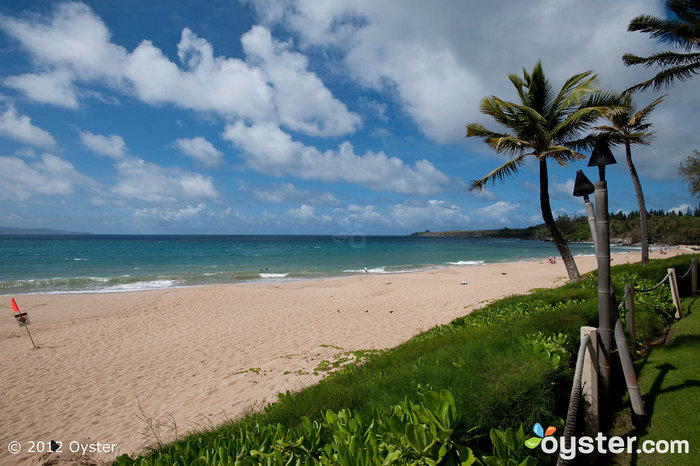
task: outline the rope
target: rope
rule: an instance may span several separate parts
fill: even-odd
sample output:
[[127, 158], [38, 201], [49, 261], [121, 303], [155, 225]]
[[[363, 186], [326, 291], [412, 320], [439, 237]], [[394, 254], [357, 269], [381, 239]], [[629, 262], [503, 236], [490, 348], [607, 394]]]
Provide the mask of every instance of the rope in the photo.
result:
[[688, 270], [682, 275], [677, 278], [684, 278], [688, 276], [692, 270], [693, 266], [696, 262], [696, 260], [694, 257], [691, 261], [691, 264]]
[[667, 275], [655, 286], [651, 288], [642, 290], [636, 289], [634, 290], [637, 292], [643, 293], [644, 292], [649, 292], [654, 290], [658, 288], [669, 278], [670, 274], [671, 273], [667, 273]]
[[[570, 440], [574, 434], [574, 432], [581, 394], [581, 384], [584, 360], [590, 341], [590, 336], [587, 334], [582, 337], [578, 354], [577, 359], [573, 385], [568, 408], [566, 424], [564, 430], [564, 438]], [[565, 460], [559, 455], [557, 466], [568, 464], [568, 460]]]

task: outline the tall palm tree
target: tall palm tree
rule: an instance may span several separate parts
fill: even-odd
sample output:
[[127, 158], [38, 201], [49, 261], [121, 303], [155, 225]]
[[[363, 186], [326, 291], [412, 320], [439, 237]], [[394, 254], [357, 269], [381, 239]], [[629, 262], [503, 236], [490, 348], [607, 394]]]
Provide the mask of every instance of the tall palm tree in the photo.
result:
[[631, 145], [647, 145], [651, 142], [652, 133], [648, 131], [652, 125], [648, 120], [649, 115], [663, 100], [665, 96], [660, 97], [641, 110], [637, 111], [632, 101], [631, 95], [627, 92], [622, 99], [622, 108], [612, 112], [607, 112], [603, 115], [609, 124], [596, 127], [595, 129], [601, 131], [600, 135], [614, 144], [623, 144], [626, 152], [626, 159], [638, 202], [640, 217], [641, 241], [641, 259], [642, 265], [647, 265], [649, 261], [649, 252], [647, 218], [644, 196], [637, 172], [631, 156]]
[[557, 93], [551, 86], [538, 62], [530, 74], [524, 69], [522, 77], [512, 74], [508, 77], [518, 92], [520, 103], [506, 102], [494, 96], [483, 99], [480, 106], [482, 113], [489, 115], [506, 128], [506, 133], [488, 130], [480, 124], [474, 123], [467, 125], [467, 137], [480, 137], [494, 150], [509, 157], [508, 161], [478, 180], [473, 181], [470, 189], [483, 190], [487, 183], [505, 179], [517, 173], [518, 169], [532, 156], [539, 163], [540, 203], [543, 220], [564, 262], [570, 281], [579, 281], [580, 275], [566, 241], [556, 225], [550, 206], [547, 162], [549, 158], [566, 167], [569, 162], [586, 158], [576, 150], [593, 147], [593, 138], [578, 138], [605, 111], [617, 103], [615, 94], [599, 92], [597, 88], [597, 76], [590, 71], [571, 76]]
[[667, 0], [666, 5], [669, 10], [675, 14], [676, 18], [660, 18], [649, 15], [638, 16], [631, 21], [628, 27], [628, 31], [638, 31], [648, 33], [659, 42], [681, 47], [685, 49], [686, 53], [664, 52], [647, 57], [641, 57], [631, 54], [623, 55], [623, 61], [626, 66], [642, 64], [646, 67], [654, 66], [661, 70], [655, 77], [629, 88], [626, 92], [645, 90], [652, 86], [657, 90], [663, 87], [668, 87], [676, 80], [683, 81], [692, 77], [700, 72], [700, 0]]

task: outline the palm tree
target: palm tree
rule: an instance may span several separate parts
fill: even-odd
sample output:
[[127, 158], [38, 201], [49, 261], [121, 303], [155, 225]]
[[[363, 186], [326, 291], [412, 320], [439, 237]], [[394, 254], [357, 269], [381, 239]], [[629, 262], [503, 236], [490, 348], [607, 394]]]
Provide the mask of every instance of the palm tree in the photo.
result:
[[629, 88], [626, 92], [645, 90], [652, 86], [657, 90], [663, 87], [669, 87], [675, 80], [684, 81], [692, 77], [700, 72], [700, 0], [667, 0], [666, 6], [677, 18], [669, 19], [646, 15], [638, 16], [631, 21], [628, 27], [628, 31], [639, 31], [648, 33], [659, 42], [677, 46], [684, 48], [686, 53], [664, 52], [647, 57], [641, 57], [629, 54], [623, 55], [623, 61], [626, 66], [642, 64], [646, 67], [654, 66], [661, 70], [655, 77]]
[[631, 156], [631, 145], [648, 145], [652, 138], [652, 133], [648, 131], [652, 124], [648, 122], [649, 115], [663, 100], [665, 96], [660, 97], [638, 112], [632, 101], [631, 95], [627, 92], [622, 98], [622, 110], [607, 112], [603, 115], [609, 124], [594, 128], [602, 132], [598, 135], [614, 144], [623, 144], [626, 152], [626, 159], [634, 187], [639, 207], [641, 236], [641, 259], [642, 265], [647, 265], [649, 261], [649, 252], [647, 218], [644, 196], [637, 172]]
[[522, 78], [514, 73], [508, 76], [518, 93], [521, 103], [506, 102], [494, 96], [483, 99], [480, 106], [482, 113], [489, 115], [506, 128], [506, 132], [492, 131], [477, 123], [467, 124], [467, 137], [480, 137], [494, 150], [509, 157], [508, 161], [478, 180], [473, 181], [470, 189], [483, 190], [487, 183], [505, 179], [517, 173], [518, 169], [532, 156], [539, 163], [540, 204], [543, 220], [564, 262], [570, 281], [579, 281], [580, 275], [565, 239], [555, 224], [549, 201], [547, 160], [551, 159], [564, 166], [570, 162], [586, 158], [576, 150], [592, 147], [594, 140], [589, 137], [579, 139], [580, 135], [605, 111], [617, 103], [615, 94], [599, 92], [597, 88], [597, 76], [590, 71], [571, 76], [557, 93], [545, 77], [540, 61], [530, 74], [524, 69]]

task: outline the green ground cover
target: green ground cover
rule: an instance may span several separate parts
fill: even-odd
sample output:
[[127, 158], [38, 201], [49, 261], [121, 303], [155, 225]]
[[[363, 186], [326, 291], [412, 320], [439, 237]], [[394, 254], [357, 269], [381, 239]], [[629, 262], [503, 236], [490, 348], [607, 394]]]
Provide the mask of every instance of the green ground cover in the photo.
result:
[[617, 459], [619, 464], [652, 465], [700, 465], [700, 352], [700, 297], [690, 297], [683, 300], [683, 308], [687, 314], [671, 327], [668, 335], [656, 346], [651, 347], [638, 364], [639, 378], [638, 382], [643, 399], [645, 411], [649, 419], [649, 426], [640, 430], [632, 429], [624, 417], [618, 420], [616, 435], [632, 435], [638, 438], [637, 448], [646, 440], [659, 441], [688, 440], [690, 454], [664, 454], [658, 453], [646, 454], [620, 455]]
[[[245, 417], [212, 430], [190, 435], [136, 460], [123, 456], [118, 459], [119, 464], [346, 464], [470, 464], [472, 452], [483, 459], [491, 455], [523, 458], [522, 442], [514, 441], [523, 425], [529, 438], [532, 426], [538, 422], [560, 425], [567, 406], [572, 374], [571, 361], [578, 347], [579, 326], [597, 324], [597, 278], [593, 273], [581, 281], [551, 290], [534, 290], [529, 295], [504, 298], [447, 325], [438, 326], [388, 351], [368, 356], [363, 364], [347, 366], [315, 385], [299, 392], [279, 394], [279, 401]], [[689, 256], [651, 262], [648, 267], [622, 265], [613, 268], [613, 280], [617, 295], [621, 298], [624, 285], [630, 281], [657, 283], [671, 266], [683, 274], [690, 261]], [[661, 289], [647, 298], [648, 305], [639, 305], [638, 326], [642, 335], [651, 336], [663, 330], [668, 314], [654, 310], [659, 306], [668, 306], [667, 291]], [[492, 458], [484, 460], [489, 464], [508, 464]], [[502, 429], [500, 435], [491, 429]]]

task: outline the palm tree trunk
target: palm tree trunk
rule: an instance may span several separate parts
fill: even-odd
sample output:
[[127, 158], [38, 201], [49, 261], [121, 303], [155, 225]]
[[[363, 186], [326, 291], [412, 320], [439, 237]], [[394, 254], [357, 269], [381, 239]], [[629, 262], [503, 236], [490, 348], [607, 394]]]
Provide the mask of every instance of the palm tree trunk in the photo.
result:
[[641, 262], [643, 266], [647, 265], [649, 261], [648, 226], [647, 228], [647, 212], [646, 212], [644, 196], [637, 172], [632, 160], [630, 144], [626, 141], [625, 145], [626, 149], [626, 158], [638, 202], [640, 217], [641, 239]]
[[576, 282], [581, 279], [579, 271], [566, 241], [556, 225], [551, 209], [548, 190], [548, 173], [546, 159], [540, 159], [540, 201], [541, 209], [544, 222], [561, 256], [568, 274], [570, 282]]

